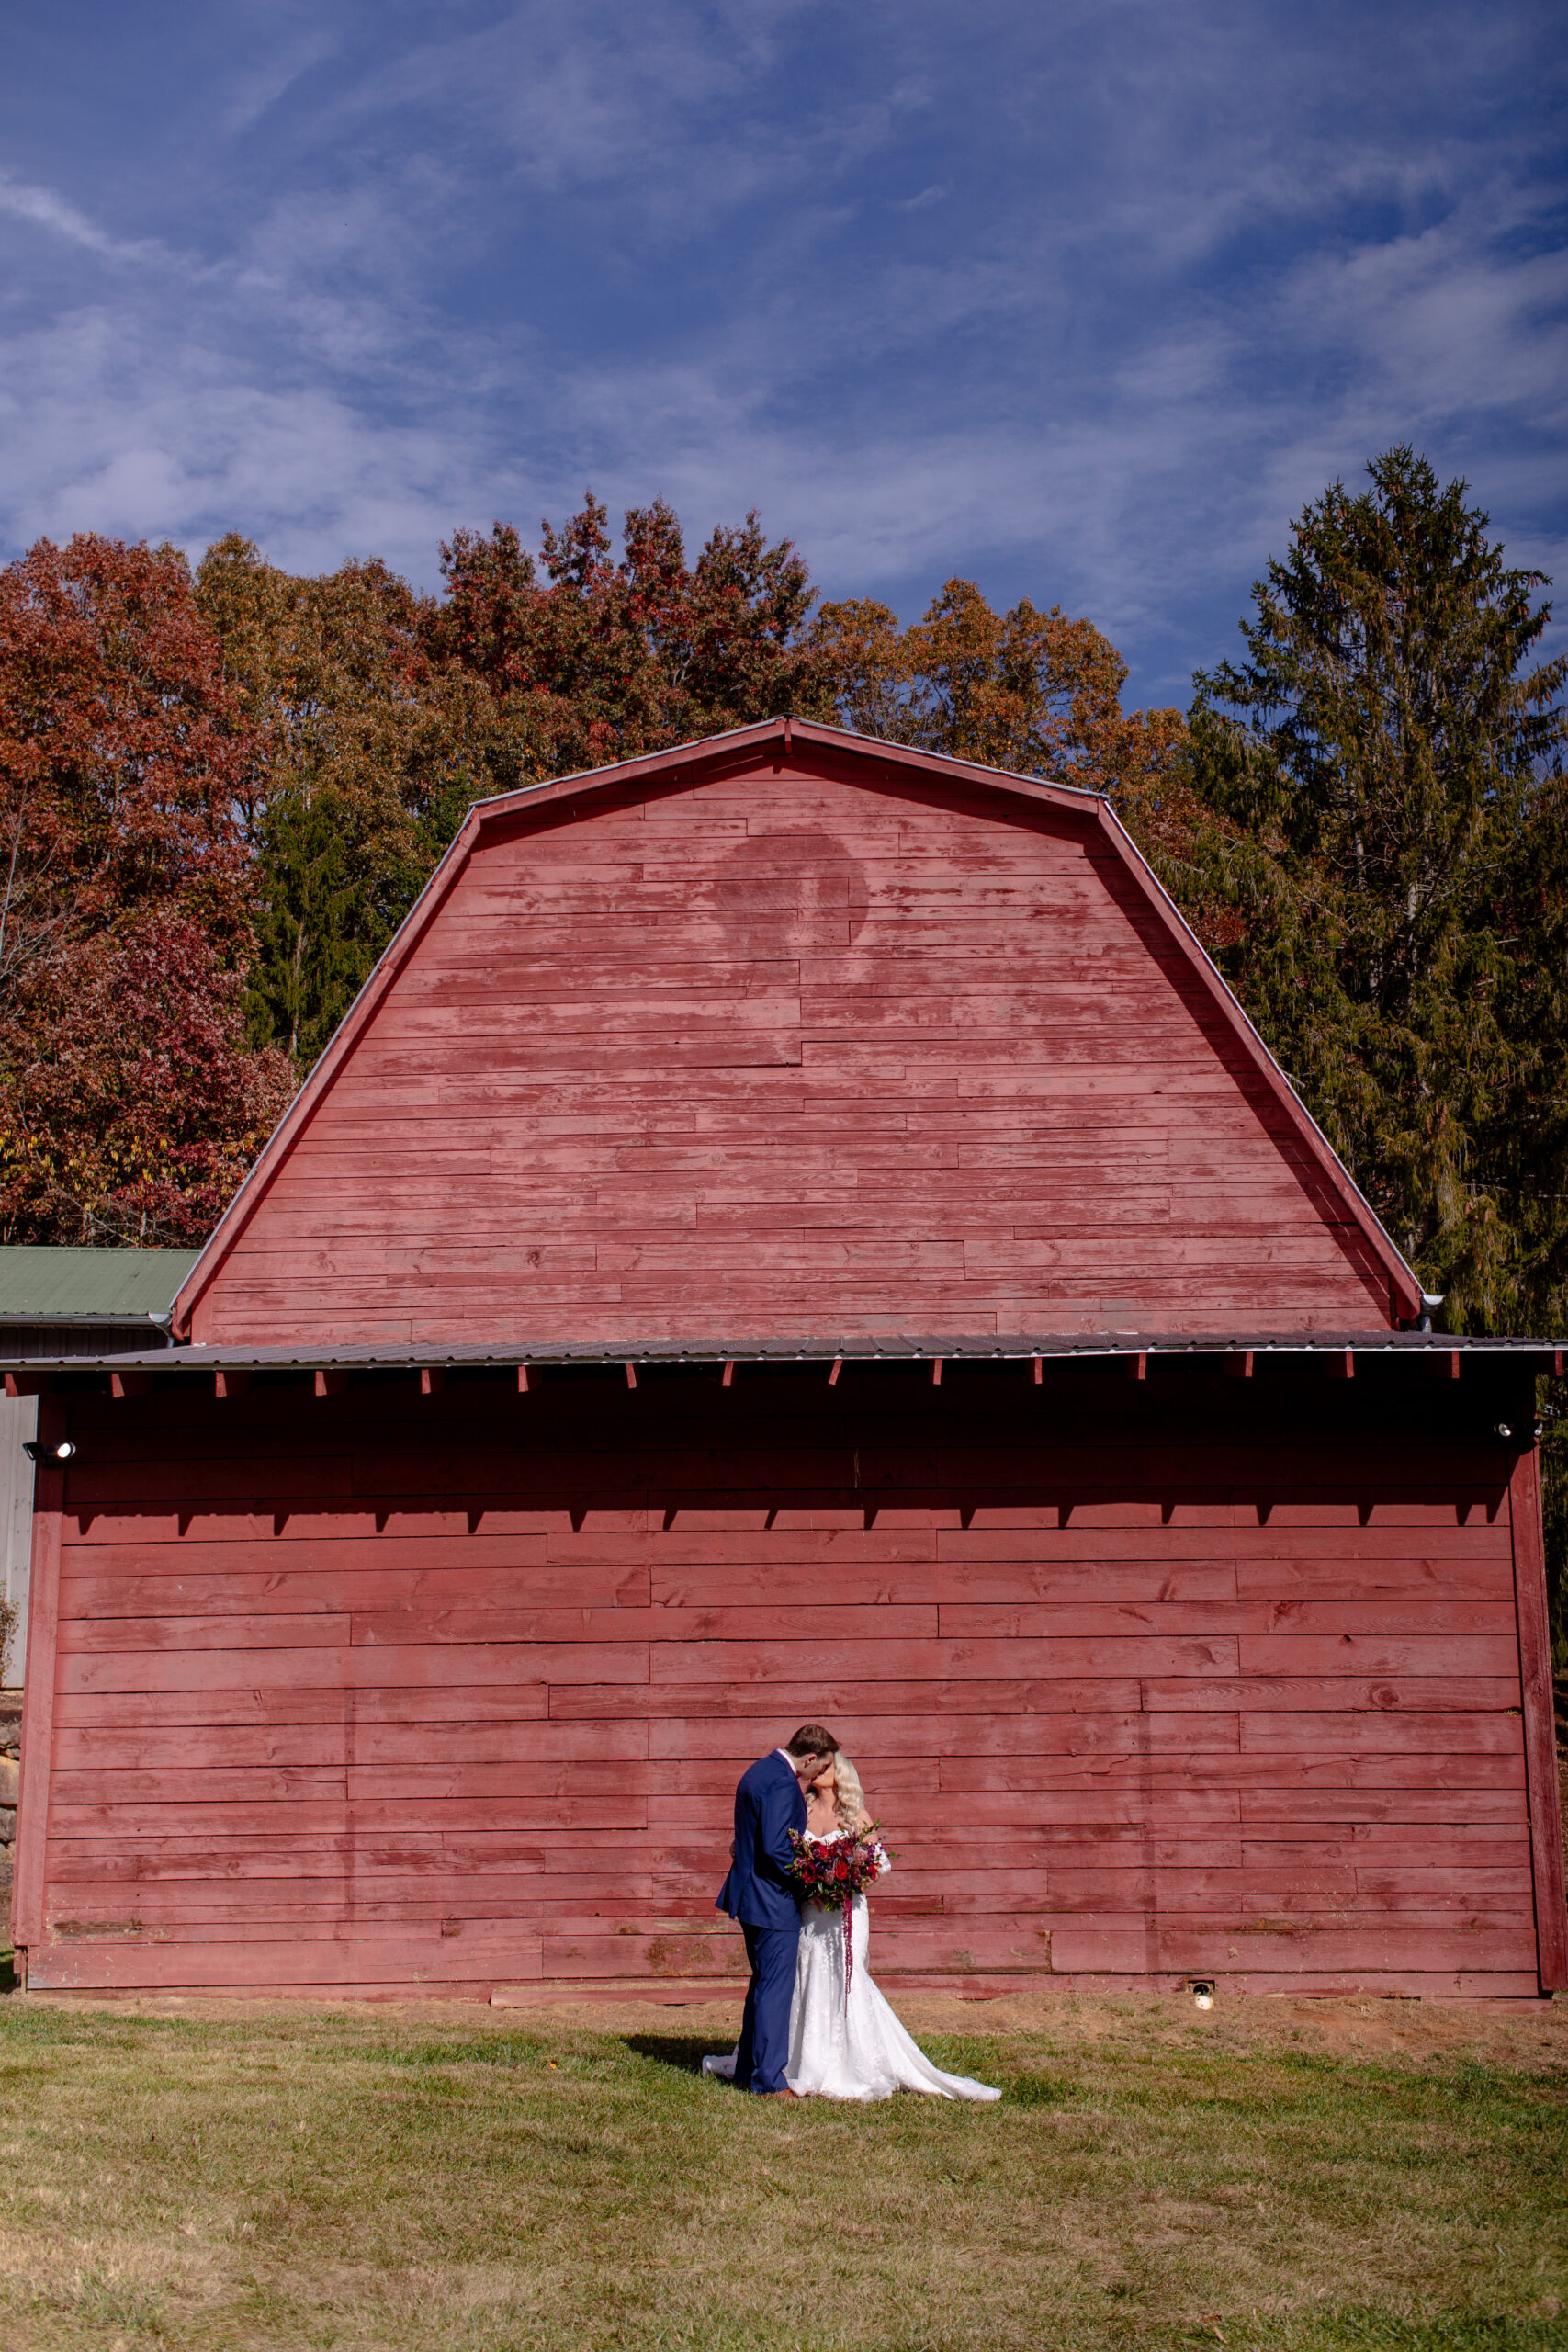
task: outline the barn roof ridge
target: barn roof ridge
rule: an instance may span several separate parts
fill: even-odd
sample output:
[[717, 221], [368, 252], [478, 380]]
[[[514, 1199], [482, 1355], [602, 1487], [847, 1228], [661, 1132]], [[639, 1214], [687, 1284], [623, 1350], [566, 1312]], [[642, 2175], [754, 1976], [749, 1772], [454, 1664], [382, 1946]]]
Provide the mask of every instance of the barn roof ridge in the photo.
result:
[[1049, 779], [1034, 778], [786, 716], [567, 776], [542, 780], [471, 804], [463, 823], [354, 1000], [324, 1050], [274, 1129], [175, 1298], [170, 1325], [176, 1339], [186, 1333], [194, 1307], [268, 1190], [273, 1177], [465, 868], [487, 827], [550, 805], [670, 774], [778, 740], [787, 754], [797, 741], [954, 781], [975, 781], [1005, 797], [1060, 809], [1095, 826], [1213, 1001], [1383, 1270], [1388, 1283], [1390, 1321], [1419, 1316], [1430, 1302], [1421, 1283], [1188, 922], [1101, 792]]
[[606, 790], [683, 766], [780, 738], [786, 751], [797, 743], [862, 752], [886, 763], [983, 781], [990, 788], [1037, 802], [1061, 797], [1075, 808], [1109, 800], [1103, 789], [1051, 776], [1028, 774], [828, 725], [781, 716], [606, 764], [510, 788], [470, 803], [470, 814], [488, 820], [536, 807], [548, 798], [572, 797], [585, 789]]

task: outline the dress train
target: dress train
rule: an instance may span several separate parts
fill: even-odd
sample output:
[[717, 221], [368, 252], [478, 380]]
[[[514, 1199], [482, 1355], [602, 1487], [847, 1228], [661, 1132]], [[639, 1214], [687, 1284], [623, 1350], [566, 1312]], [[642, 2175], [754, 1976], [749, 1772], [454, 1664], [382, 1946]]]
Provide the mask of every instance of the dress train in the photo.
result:
[[[869, 1910], [865, 1896], [855, 1897], [852, 1916], [852, 1970], [846, 2010], [844, 1932], [841, 1912], [807, 1905], [803, 1908], [785, 2080], [796, 2093], [858, 2101], [881, 2100], [901, 2088], [952, 2099], [998, 2100], [1000, 2090], [937, 2068], [919, 2048], [871, 1977], [866, 1962], [869, 1942]], [[703, 2073], [733, 2081], [734, 2052], [703, 2059]]]

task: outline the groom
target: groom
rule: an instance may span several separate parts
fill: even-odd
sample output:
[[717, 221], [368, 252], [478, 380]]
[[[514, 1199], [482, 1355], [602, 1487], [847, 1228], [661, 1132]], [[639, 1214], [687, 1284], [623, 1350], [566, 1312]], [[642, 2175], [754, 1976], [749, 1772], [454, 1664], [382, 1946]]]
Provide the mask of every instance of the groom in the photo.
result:
[[750, 1972], [734, 2074], [737, 2088], [760, 2095], [795, 2098], [784, 2078], [801, 1917], [789, 1874], [794, 1851], [789, 1832], [804, 1830], [807, 1817], [804, 1792], [837, 1751], [837, 1741], [818, 1724], [799, 1728], [786, 1745], [750, 1767], [736, 1788], [732, 1866], [716, 1905], [741, 1924]]

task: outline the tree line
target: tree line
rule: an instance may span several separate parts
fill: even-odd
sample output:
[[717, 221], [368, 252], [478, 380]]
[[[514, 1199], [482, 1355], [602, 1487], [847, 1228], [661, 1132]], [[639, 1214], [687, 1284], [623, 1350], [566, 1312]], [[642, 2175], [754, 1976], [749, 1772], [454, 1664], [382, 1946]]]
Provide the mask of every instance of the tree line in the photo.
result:
[[[476, 797], [787, 712], [1105, 792], [1457, 1331], [1562, 1331], [1568, 1308], [1568, 812], [1562, 660], [1542, 660], [1547, 579], [1510, 566], [1465, 489], [1401, 446], [1305, 506], [1256, 586], [1235, 655], [1195, 675], [1189, 708], [1124, 712], [1125, 662], [1092, 621], [1022, 601], [1005, 613], [955, 578], [909, 626], [873, 599], [821, 602], [796, 548], [767, 539], [754, 512], [688, 557], [678, 518], [662, 502], [626, 513], [617, 546], [594, 499], [531, 551], [511, 526], [456, 534], [442, 550], [442, 592], [422, 596], [376, 560], [315, 577], [284, 573], [237, 534], [218, 540], [193, 572], [180, 552], [82, 534], [62, 548], [42, 539], [0, 575], [0, 1236], [13, 1241], [193, 1242], [204, 1237]], [[1562, 1559], [1564, 1480], [1551, 1478], [1552, 1547]]]

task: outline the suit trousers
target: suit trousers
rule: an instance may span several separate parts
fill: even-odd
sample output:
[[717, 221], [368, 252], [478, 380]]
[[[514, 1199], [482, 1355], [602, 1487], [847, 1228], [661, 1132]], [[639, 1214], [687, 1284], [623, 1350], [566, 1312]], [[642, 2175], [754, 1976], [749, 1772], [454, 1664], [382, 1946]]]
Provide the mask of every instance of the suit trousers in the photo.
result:
[[797, 1922], [787, 1928], [772, 1928], [741, 1922], [750, 1973], [736, 2059], [735, 2082], [739, 2089], [761, 2094], [786, 2088], [784, 2071], [789, 2052], [791, 2014], [800, 1929]]

